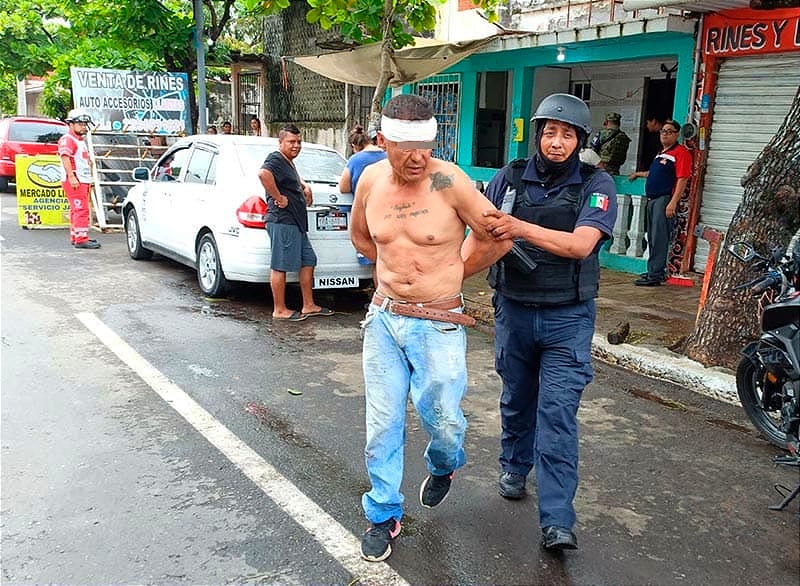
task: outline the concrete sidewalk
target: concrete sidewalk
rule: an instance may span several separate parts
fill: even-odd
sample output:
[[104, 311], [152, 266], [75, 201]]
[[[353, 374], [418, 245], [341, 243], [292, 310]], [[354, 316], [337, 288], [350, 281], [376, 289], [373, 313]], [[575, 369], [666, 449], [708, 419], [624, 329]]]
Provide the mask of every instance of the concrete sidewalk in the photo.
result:
[[[639, 287], [632, 285], [637, 276], [601, 268], [600, 295], [597, 300], [597, 319], [592, 351], [597, 358], [659, 379], [666, 380], [715, 398], [738, 404], [733, 373], [726, 369], [708, 368], [669, 349], [682, 347], [682, 342], [693, 332], [702, 282], [701, 275], [693, 275], [693, 286], [689, 287], [666, 284], [659, 287]], [[484, 273], [467, 279], [463, 287], [466, 311], [478, 320], [478, 327], [493, 334], [493, 309], [491, 305], [492, 290], [486, 281]], [[630, 332], [624, 344], [613, 345], [607, 341], [607, 334], [626, 322], [630, 324]]]

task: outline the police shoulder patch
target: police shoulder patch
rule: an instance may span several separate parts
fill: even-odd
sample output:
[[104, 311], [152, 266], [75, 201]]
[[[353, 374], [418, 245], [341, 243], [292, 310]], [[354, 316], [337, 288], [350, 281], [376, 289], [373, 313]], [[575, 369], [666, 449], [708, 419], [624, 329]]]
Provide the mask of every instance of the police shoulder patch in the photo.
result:
[[589, 207], [594, 208], [600, 209], [607, 212], [609, 204], [609, 199], [608, 195], [602, 193], [596, 192], [590, 193], [589, 203]]

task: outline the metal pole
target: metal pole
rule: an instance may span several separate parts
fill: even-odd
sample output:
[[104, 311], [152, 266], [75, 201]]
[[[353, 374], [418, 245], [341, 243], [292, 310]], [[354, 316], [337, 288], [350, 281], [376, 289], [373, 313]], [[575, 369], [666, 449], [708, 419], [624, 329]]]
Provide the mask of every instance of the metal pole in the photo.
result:
[[195, 43], [197, 67], [198, 103], [198, 133], [205, 133], [207, 129], [207, 123], [206, 110], [207, 106], [205, 66], [204, 27], [203, 7], [202, 0], [194, 0], [195, 30]]
[[[16, 85], [17, 95], [17, 106], [16, 111], [17, 115], [21, 115], [24, 116], [28, 115], [27, 106], [26, 83], [26, 79], [18, 80]], [[13, 154], [12, 157], [13, 160]]]

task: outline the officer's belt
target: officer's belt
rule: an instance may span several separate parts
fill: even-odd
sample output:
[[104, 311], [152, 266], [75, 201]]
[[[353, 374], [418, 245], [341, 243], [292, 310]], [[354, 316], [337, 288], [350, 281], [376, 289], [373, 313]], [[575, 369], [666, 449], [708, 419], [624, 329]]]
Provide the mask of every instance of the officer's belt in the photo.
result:
[[381, 309], [397, 315], [448, 323], [453, 323], [468, 326], [474, 326], [476, 321], [473, 317], [450, 310], [462, 307], [463, 303], [461, 295], [450, 299], [421, 303], [397, 300], [386, 297], [376, 292], [373, 296], [372, 303], [381, 307]]

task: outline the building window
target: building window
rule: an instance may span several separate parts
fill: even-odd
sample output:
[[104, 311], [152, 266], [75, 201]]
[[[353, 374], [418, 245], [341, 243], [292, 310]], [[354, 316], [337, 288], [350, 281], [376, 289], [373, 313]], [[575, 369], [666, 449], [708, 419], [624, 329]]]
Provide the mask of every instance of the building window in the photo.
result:
[[573, 82], [573, 87], [572, 94], [581, 99], [588, 104], [591, 100], [591, 82], [586, 81], [584, 82]]
[[415, 93], [422, 97], [430, 103], [434, 110], [434, 114], [438, 123], [438, 134], [437, 139], [439, 146], [433, 150], [433, 156], [451, 162], [455, 162], [458, 144], [458, 128], [459, 98], [461, 81], [460, 74], [444, 74], [430, 77], [417, 84], [414, 89]]

